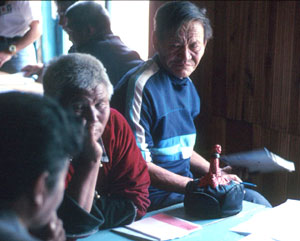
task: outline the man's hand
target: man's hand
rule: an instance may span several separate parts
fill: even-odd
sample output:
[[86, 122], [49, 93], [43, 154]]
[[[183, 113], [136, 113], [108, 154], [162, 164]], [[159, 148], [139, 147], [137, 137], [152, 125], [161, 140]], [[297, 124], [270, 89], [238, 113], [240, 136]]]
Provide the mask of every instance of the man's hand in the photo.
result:
[[98, 177], [100, 166], [101, 168], [101, 161], [103, 150], [101, 146], [98, 141], [101, 137], [101, 134], [99, 130], [98, 125], [87, 123], [89, 124], [85, 124], [86, 129], [86, 133], [84, 139], [83, 149], [80, 154], [79, 157], [73, 160], [73, 164], [75, 172], [69, 184], [67, 189], [67, 193], [83, 208], [88, 212], [90, 212], [92, 207], [93, 202], [95, 193], [95, 189]]
[[12, 57], [13, 56], [10, 52], [6, 51], [0, 51], [0, 67], [2, 67], [5, 62], [9, 61]]
[[52, 216], [52, 217], [48, 224], [43, 227], [38, 229], [30, 230], [31, 233], [36, 237], [42, 240], [49, 241], [65, 241], [66, 239], [65, 231], [64, 230], [62, 221], [57, 217], [56, 213], [55, 212]]
[[41, 63], [37, 63], [39, 64], [29, 65], [28, 65], [22, 68], [21, 71], [23, 71], [25, 77], [29, 77], [35, 74], [39, 76], [42, 74], [43, 69], [44, 65]]
[[247, 168], [236, 167], [226, 166], [220, 170], [224, 174], [235, 174], [240, 178], [243, 180], [247, 180], [249, 177], [249, 173]]
[[100, 161], [102, 156], [103, 150], [101, 146], [98, 141], [101, 136], [101, 134], [97, 125], [95, 124], [86, 124], [86, 135], [84, 139], [84, 144], [82, 152], [80, 156], [81, 156], [83, 160], [95, 162]]

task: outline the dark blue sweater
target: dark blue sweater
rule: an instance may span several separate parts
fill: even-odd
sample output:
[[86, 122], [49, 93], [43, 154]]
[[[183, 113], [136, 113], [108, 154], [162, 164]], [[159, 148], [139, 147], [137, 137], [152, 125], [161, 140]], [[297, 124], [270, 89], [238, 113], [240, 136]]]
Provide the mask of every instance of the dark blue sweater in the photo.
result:
[[[130, 125], [133, 131], [140, 149], [144, 158], [148, 162], [152, 162], [159, 166], [177, 174], [184, 176], [193, 177], [190, 168], [190, 158], [192, 154], [196, 137], [196, 131], [194, 123], [194, 118], [200, 113], [200, 99], [193, 83], [189, 78], [180, 79], [170, 74], [160, 65], [158, 56], [155, 57], [138, 66], [127, 73], [116, 87], [112, 102], [112, 106], [124, 114]], [[168, 192], [154, 188], [152, 185], [149, 190], [152, 205], [158, 204], [161, 199], [173, 199]], [[179, 194], [175, 194], [178, 201], [182, 201], [183, 195]]]

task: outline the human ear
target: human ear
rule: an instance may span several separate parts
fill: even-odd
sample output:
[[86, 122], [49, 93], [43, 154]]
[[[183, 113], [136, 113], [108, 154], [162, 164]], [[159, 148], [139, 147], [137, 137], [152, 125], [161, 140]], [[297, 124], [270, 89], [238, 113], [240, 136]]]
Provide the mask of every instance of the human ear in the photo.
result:
[[49, 174], [48, 172], [43, 172], [37, 179], [34, 185], [33, 196], [34, 204], [37, 206], [42, 206], [45, 200], [45, 199], [47, 192], [47, 186], [46, 184], [47, 178]]
[[88, 25], [85, 30], [86, 32], [86, 36], [91, 37], [93, 37], [96, 33], [97, 29], [96, 31], [96, 28], [91, 25]]

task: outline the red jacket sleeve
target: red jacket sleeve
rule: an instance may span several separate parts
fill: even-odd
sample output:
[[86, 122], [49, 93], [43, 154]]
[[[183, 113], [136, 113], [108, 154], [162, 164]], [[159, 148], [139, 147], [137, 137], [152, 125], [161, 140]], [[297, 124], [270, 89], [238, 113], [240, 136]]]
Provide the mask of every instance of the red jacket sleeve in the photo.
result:
[[138, 147], [134, 136], [129, 125], [125, 119], [120, 113], [113, 109], [111, 109], [110, 117], [102, 137], [103, 142], [109, 159], [109, 163], [103, 163], [103, 166], [100, 170], [97, 186], [97, 190], [100, 194], [122, 196], [132, 200], [137, 208], [137, 218], [144, 216], [147, 211], [147, 209], [150, 204], [148, 188], [150, 184], [150, 179], [146, 162], [144, 160]]

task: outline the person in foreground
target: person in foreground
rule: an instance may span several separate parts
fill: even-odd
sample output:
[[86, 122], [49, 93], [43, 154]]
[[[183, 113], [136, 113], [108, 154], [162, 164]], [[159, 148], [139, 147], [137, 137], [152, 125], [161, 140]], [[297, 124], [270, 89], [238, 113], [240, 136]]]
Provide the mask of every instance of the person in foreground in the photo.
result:
[[[153, 35], [153, 42], [157, 53], [154, 57], [143, 64], [129, 71], [115, 88], [115, 93], [111, 105], [124, 114], [131, 126], [142, 154], [147, 163], [151, 179], [151, 185], [149, 189], [149, 196], [151, 203], [150, 210], [168, 206], [183, 201], [187, 185], [195, 177], [200, 177], [209, 171], [209, 162], [193, 150], [196, 137], [196, 130], [193, 119], [200, 113], [200, 100], [194, 85], [189, 77], [197, 67], [204, 53], [207, 43], [212, 36], [212, 29], [205, 9], [201, 9], [189, 2], [179, 1], [166, 3], [158, 9], [155, 18], [155, 29]], [[247, 189], [244, 199], [270, 206], [269, 202], [257, 192]], [[238, 182], [242, 181], [238, 177], [232, 174], [227, 174], [223, 168], [223, 175], [229, 175]]]
[[43, 77], [44, 94], [55, 99], [65, 108], [71, 108], [82, 121], [87, 133], [84, 143], [84, 147], [78, 158], [73, 159], [70, 168], [70, 178], [66, 192], [82, 208], [96, 217], [103, 214], [105, 221], [101, 228], [107, 228], [127, 224], [142, 217], [146, 212], [150, 203], [148, 197], [148, 189], [150, 182], [147, 166], [136, 143], [132, 132], [124, 117], [118, 112], [110, 107], [110, 99], [113, 92], [113, 88], [101, 62], [89, 54], [73, 53], [53, 59], [46, 68]]
[[[61, 202], [64, 192], [66, 174], [68, 169], [69, 157], [74, 155], [81, 146], [80, 135], [82, 127], [72, 121], [62, 108], [54, 101], [37, 95], [12, 92], [0, 94], [0, 160], [1, 164], [0, 175], [0, 240], [19, 241], [50, 240], [60, 241], [65, 240], [65, 233], [61, 221], [56, 214], [56, 210]], [[78, 132], [77, 137], [72, 133]]]

